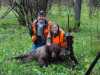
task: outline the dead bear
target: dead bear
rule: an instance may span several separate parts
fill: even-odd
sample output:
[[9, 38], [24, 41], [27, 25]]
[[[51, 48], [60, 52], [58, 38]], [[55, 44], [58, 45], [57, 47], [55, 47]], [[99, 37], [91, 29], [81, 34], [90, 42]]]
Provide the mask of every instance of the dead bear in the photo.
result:
[[32, 52], [27, 54], [16, 56], [18, 57], [14, 57], [14, 59], [19, 60], [22, 62], [28, 62], [34, 60], [34, 59], [37, 60], [40, 66], [48, 66], [48, 64], [52, 63], [52, 62], [57, 60], [59, 58], [57, 57], [61, 55], [61, 49], [58, 45], [54, 44], [50, 45], [51, 46], [44, 45], [36, 49], [36, 53], [34, 55]]
[[[37, 49], [35, 54], [31, 53], [23, 55], [21, 55], [15, 58], [15, 59], [19, 59], [24, 62], [31, 61], [34, 59], [36, 59], [41, 67], [43, 66], [47, 67], [49, 63], [50, 64], [56, 62], [56, 63], [60, 61], [63, 61], [70, 62], [70, 63], [74, 61], [69, 57], [71, 56], [67, 56], [65, 52], [66, 50], [63, 48], [62, 48], [59, 46], [55, 44], [51, 44], [50, 46], [45, 45], [38, 48]], [[70, 64], [73, 65], [74, 65], [74, 63]]]

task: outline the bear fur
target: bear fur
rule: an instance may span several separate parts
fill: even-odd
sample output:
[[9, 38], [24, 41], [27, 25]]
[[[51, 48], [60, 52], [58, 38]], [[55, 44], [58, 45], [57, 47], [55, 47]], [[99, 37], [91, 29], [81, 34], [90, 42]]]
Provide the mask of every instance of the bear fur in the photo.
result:
[[70, 51], [66, 50], [65, 48], [61, 48], [61, 47], [55, 44], [51, 44], [50, 46], [44, 45], [36, 49], [36, 53], [32, 53], [32, 52], [28, 54], [23, 55], [16, 57], [16, 59], [20, 59], [20, 60], [25, 62], [29, 61], [33, 61], [31, 60], [36, 59], [38, 62], [40, 66], [46, 66], [47, 68], [48, 64], [55, 63], [56, 61], [56, 63], [64, 61], [71, 63], [69, 64], [73, 66], [74, 64], [75, 66], [75, 64], [70, 56]]

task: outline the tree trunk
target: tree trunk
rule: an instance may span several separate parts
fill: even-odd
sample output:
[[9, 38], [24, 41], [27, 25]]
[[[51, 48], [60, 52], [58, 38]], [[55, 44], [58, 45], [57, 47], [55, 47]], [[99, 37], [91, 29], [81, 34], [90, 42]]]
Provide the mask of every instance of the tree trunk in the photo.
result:
[[93, 14], [97, 11], [95, 10], [100, 10], [97, 8], [100, 8], [100, 0], [89, 0], [89, 9], [90, 7], [89, 11], [90, 9], [89, 14], [90, 17], [94, 15]]
[[0, 9], [1, 7], [1, 0], [0, 1]]
[[82, 0], [75, 0], [74, 10], [75, 12], [75, 17], [76, 23], [74, 28], [76, 30], [74, 31], [78, 31], [80, 26], [80, 22], [81, 14], [81, 10]]
[[89, 0], [89, 16], [92, 16], [93, 12], [94, 2], [94, 0]]

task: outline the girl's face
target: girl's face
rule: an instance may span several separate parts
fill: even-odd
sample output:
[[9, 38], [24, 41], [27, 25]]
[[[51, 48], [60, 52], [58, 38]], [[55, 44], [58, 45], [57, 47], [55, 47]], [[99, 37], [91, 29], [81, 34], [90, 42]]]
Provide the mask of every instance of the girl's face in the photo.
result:
[[52, 25], [51, 31], [55, 34], [59, 33], [58, 32], [58, 28], [60, 28], [56, 25]]

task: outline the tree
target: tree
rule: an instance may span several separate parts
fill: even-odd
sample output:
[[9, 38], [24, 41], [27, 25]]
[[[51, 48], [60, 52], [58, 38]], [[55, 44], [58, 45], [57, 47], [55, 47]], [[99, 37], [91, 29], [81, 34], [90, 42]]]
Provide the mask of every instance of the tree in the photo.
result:
[[95, 0], [89, 0], [89, 7], [90, 11], [89, 12], [89, 16], [91, 16], [93, 12], [94, 3], [93, 5], [94, 1]]
[[89, 0], [89, 9], [90, 9], [89, 14], [90, 18], [96, 11], [96, 9], [97, 11], [99, 7], [100, 9], [100, 0]]
[[75, 1], [74, 4], [75, 16], [76, 23], [74, 28], [76, 32], [78, 29], [79, 31], [80, 24], [81, 12], [81, 10], [82, 0], [73, 0]]
[[0, 1], [0, 9], [1, 7], [1, 0]]

